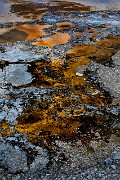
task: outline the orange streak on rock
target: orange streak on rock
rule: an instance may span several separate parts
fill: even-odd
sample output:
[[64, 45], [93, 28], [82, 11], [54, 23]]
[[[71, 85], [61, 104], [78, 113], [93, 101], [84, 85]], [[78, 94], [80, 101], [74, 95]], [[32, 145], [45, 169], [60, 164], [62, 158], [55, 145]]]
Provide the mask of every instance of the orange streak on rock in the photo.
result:
[[91, 34], [102, 34], [101, 30], [100, 32], [100, 27], [99, 29], [97, 28], [92, 28], [88, 29], [88, 32]]
[[45, 35], [46, 34], [43, 29], [46, 28], [48, 28], [52, 26], [53, 25], [45, 25], [31, 24], [22, 24], [18, 25], [19, 29], [27, 33], [28, 35], [29, 36], [25, 39], [27, 40], [31, 39], [36, 38], [39, 36]]
[[64, 44], [68, 42], [69, 39], [70, 41], [70, 37], [68, 33], [61, 33], [57, 32], [56, 34], [51, 36], [52, 37], [41, 38], [43, 39], [38, 39], [36, 42], [32, 43], [33, 45], [42, 46], [53, 47], [55, 45]]
[[0, 130], [1, 134], [3, 137], [6, 136], [11, 136], [13, 133], [12, 129], [7, 121], [3, 120], [0, 124]]
[[68, 22], [59, 22], [61, 23], [56, 23], [56, 24], [58, 28], [57, 30], [68, 29], [71, 27], [74, 27], [75, 25], [75, 24]]
[[95, 33], [95, 28], [91, 28], [87, 30], [89, 33]]
[[75, 35], [79, 38], [82, 34], [83, 32], [79, 32]]
[[35, 20], [36, 19], [40, 20], [43, 16], [44, 15], [46, 14], [44, 13], [35, 15], [34, 13], [29, 13], [23, 16], [25, 17], [23, 18]]

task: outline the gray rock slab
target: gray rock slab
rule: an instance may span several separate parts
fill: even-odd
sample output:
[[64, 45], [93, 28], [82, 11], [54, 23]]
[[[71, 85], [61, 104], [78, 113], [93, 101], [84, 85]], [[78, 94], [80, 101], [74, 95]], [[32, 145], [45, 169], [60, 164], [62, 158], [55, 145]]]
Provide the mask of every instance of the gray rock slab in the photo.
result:
[[0, 166], [5, 168], [5, 169], [7, 168], [9, 173], [25, 172], [28, 171], [27, 161], [27, 157], [24, 151], [22, 151], [18, 148], [19, 149], [15, 149], [14, 147], [7, 143], [8, 144], [2, 143], [0, 145]]
[[108, 88], [115, 98], [120, 98], [120, 76], [119, 71], [120, 73], [120, 67], [119, 69], [117, 68], [112, 68], [106, 67], [102, 65], [99, 65], [99, 69], [97, 71], [97, 75], [99, 79], [99, 82], [103, 84], [103, 86]]
[[29, 46], [24, 45], [20, 43], [18, 43], [11, 45], [12, 44], [8, 45], [7, 45], [3, 48], [5, 48], [5, 51], [4, 52], [0, 52], [0, 58], [1, 60], [5, 60], [11, 62], [17, 62], [19, 61], [30, 62], [41, 59], [42, 57], [43, 59], [43, 54], [41, 52], [37, 52], [36, 49], [35, 51], [33, 47], [33, 49], [31, 48], [30, 50]]
[[120, 160], [120, 152], [116, 153], [112, 156], [112, 159], [116, 160]]
[[105, 89], [109, 91], [110, 91], [111, 95], [113, 95], [116, 99], [120, 100], [120, 50], [119, 52], [115, 54], [112, 58], [114, 66], [114, 67], [105, 66], [101, 64], [93, 62], [90, 63], [87, 69], [93, 72], [93, 77], [92, 77], [95, 81], [97, 78], [97, 80], [101, 85]]
[[115, 65], [116, 65], [120, 66], [120, 51], [118, 51], [112, 58], [113, 61]]
[[24, 64], [11, 64], [8, 66], [4, 67], [3, 71], [1, 68], [0, 71], [0, 80], [1, 78], [0, 84], [12, 84], [14, 86], [18, 86], [28, 84], [31, 82], [32, 82], [32, 76], [28, 71], [27, 73], [28, 65]]
[[24, 104], [26, 104], [30, 105], [29, 102], [30, 99], [34, 99], [34, 100], [38, 101], [40, 100], [42, 95], [51, 92], [51, 90], [41, 86], [40, 88], [33, 87], [33, 86], [25, 88], [15, 89], [6, 85], [2, 88], [0, 88], [0, 121], [4, 120], [5, 119], [11, 124], [15, 124], [16, 122], [16, 118], [22, 113], [24, 108]]

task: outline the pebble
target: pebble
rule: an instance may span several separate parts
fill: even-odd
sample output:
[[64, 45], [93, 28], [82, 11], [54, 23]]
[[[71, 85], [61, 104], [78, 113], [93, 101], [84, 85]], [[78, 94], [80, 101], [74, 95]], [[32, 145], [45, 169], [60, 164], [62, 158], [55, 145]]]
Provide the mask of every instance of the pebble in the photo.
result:
[[114, 169], [115, 171], [116, 167], [115, 165], [111, 165], [112, 169]]
[[117, 153], [112, 156], [113, 161], [114, 160], [119, 160], [120, 158], [120, 152]]
[[20, 175], [16, 175], [18, 176], [15, 176], [11, 179], [14, 180], [20, 180]]
[[112, 163], [112, 159], [110, 158], [108, 158], [104, 160], [104, 165], [111, 165]]
[[78, 72], [77, 71], [76, 76], [81, 76], [79, 77], [83, 76], [83, 74]]

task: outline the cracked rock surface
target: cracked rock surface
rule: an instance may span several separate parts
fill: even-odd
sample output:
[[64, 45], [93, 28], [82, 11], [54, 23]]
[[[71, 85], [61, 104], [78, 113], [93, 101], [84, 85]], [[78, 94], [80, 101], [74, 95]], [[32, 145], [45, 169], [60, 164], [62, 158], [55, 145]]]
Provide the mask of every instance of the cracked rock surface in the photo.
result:
[[0, 7], [1, 16], [0, 21], [0, 180], [66, 180], [118, 180], [120, 169], [120, 136], [119, 132], [120, 128], [119, 110], [120, 104], [120, 18], [119, 6], [117, 6], [117, 0], [113, 2], [109, 0], [105, 2], [101, 1], [79, 1], [53, 1], [23, 0], [20, 1], [16, 0], [1, 0], [2, 4]]

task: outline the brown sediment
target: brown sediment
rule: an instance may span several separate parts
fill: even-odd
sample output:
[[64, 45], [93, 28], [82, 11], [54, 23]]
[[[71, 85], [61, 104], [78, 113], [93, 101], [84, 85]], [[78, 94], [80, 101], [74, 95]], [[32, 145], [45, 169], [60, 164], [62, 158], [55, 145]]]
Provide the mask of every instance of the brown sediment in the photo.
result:
[[102, 32], [98, 31], [96, 31], [95, 34], [104, 34]]
[[96, 35], [94, 34], [101, 34], [103, 33], [99, 30], [101, 29], [95, 28], [90, 28], [86, 31], [88, 31], [88, 33]]
[[21, 24], [16, 26], [22, 31], [28, 34], [27, 38], [25, 39], [27, 40], [31, 39], [36, 38], [39, 36], [42, 36], [46, 34], [43, 29], [46, 28], [48, 28], [52, 26], [53, 25], [45, 25], [31, 24]]
[[46, 38], [39, 39], [35, 42], [32, 43], [33, 45], [42, 46], [52, 47], [56, 45], [62, 44], [66, 44], [70, 39], [70, 37], [68, 33], [55, 32], [57, 33], [49, 37], [44, 37]]
[[[90, 11], [90, 6], [86, 6], [79, 3], [73, 2], [69, 2], [63, 1], [65, 2], [59, 1], [57, 1], [56, 4], [56, 6], [52, 6], [50, 7], [54, 7], [52, 8], [58, 11], [60, 10], [61, 11], [70, 11], [68, 12], [73, 11]], [[49, 9], [50, 11], [54, 11], [50, 8]]]
[[95, 58], [93, 59], [97, 61], [102, 60], [106, 60], [113, 55], [119, 50], [120, 46], [120, 36], [115, 36], [117, 37], [110, 37], [110, 38], [108, 37], [107, 39], [98, 41], [96, 44], [94, 44], [87, 46], [88, 45], [84, 46], [85, 45], [81, 46], [76, 46], [72, 49], [68, 51], [66, 55], [67, 55], [67, 58], [79, 57], [84, 56], [90, 59]]
[[9, 31], [2, 34], [0, 34], [0, 42], [9, 42], [24, 41], [26, 39], [27, 35], [28, 34], [22, 31], [17, 28], [12, 28], [14, 29], [10, 29]]
[[79, 38], [82, 34], [83, 32], [79, 32], [75, 35]]
[[33, 19], [31, 20], [37, 19], [41, 19], [43, 15], [44, 15], [47, 10], [47, 7], [43, 7], [43, 4], [41, 3], [26, 2], [24, 1], [17, 1], [11, 0], [12, 4], [11, 2], [11, 11], [15, 13], [18, 17], [20, 17], [28, 19]]
[[[99, 131], [102, 137], [108, 137], [110, 132], [109, 124], [112, 118], [104, 114], [105, 109], [106, 105], [110, 104], [111, 100], [110, 96], [100, 89], [100, 87], [94, 84], [90, 81], [86, 81], [88, 75], [83, 75], [82, 77], [76, 76], [76, 68], [79, 66], [85, 66], [90, 62], [91, 58], [95, 56], [97, 61], [100, 60], [104, 60], [111, 57], [117, 50], [120, 43], [120, 36], [112, 37], [100, 41], [93, 45], [87, 46], [76, 46], [71, 50], [67, 52], [67, 58], [65, 64], [52, 62], [36, 62], [32, 68], [32, 74], [36, 77], [33, 81], [33, 85], [37, 84], [40, 85], [40, 84], [45, 86], [48, 85], [57, 91], [49, 95], [49, 94], [44, 95], [41, 101], [35, 103], [33, 107], [26, 107], [23, 115], [18, 118], [18, 124], [16, 124], [15, 128], [19, 133], [26, 134], [30, 141], [35, 144], [43, 144], [49, 146], [56, 139], [67, 139], [72, 140], [76, 138], [84, 137], [82, 141], [88, 142], [91, 138], [94, 138], [93, 131]], [[98, 108], [104, 115], [96, 115], [94, 110], [87, 109], [84, 103]], [[83, 135], [90, 133], [89, 138]], [[86, 116], [86, 111], [90, 113]], [[97, 89], [98, 93], [94, 94]], [[57, 61], [60, 62], [60, 60]]]
[[13, 130], [12, 129], [7, 121], [3, 120], [4, 121], [0, 122], [0, 132], [2, 135], [3, 136], [11, 136], [13, 134]]
[[[84, 117], [83, 113], [87, 109], [83, 106], [77, 107], [75, 106], [79, 103], [84, 102], [90, 103], [92, 100], [87, 99], [88, 95], [82, 94], [81, 98], [75, 99], [71, 95], [75, 95], [74, 93], [75, 89], [73, 90], [69, 96], [59, 92], [59, 94], [55, 94], [49, 97], [48, 100], [39, 102], [36, 104], [36, 108], [27, 107], [25, 110], [24, 115], [20, 116], [18, 119], [18, 124], [16, 124], [15, 129], [17, 131], [22, 134], [25, 134], [33, 144], [43, 144], [47, 146], [51, 145], [52, 142], [56, 139], [64, 139], [73, 140], [78, 138], [81, 132], [83, 135], [90, 132], [92, 130], [90, 129], [94, 130], [98, 129], [103, 132], [105, 130], [99, 128], [104, 127], [105, 121], [104, 122], [104, 117], [95, 116], [93, 112], [91, 115], [85, 116]], [[93, 101], [96, 99], [101, 99], [101, 102], [96, 100], [96, 104], [99, 103], [103, 103], [105, 101], [105, 97], [101, 98], [98, 94], [99, 97], [94, 97]], [[81, 93], [80, 91], [79, 89], [79, 93]], [[108, 135], [108, 130], [107, 133]]]
[[57, 27], [58, 27], [57, 30], [61, 30], [68, 29], [75, 26], [75, 24], [68, 22], [59, 22], [61, 23], [56, 23]]
[[[85, 143], [86, 139], [86, 137], [89, 142], [94, 136], [92, 132], [92, 136], [89, 136], [89, 140], [88, 139], [86, 135], [91, 133], [91, 130], [94, 131], [98, 130], [102, 136], [103, 139], [103, 136], [109, 136], [110, 129], [108, 128], [109, 120], [109, 119], [112, 121], [109, 117], [105, 122], [105, 116], [94, 115], [94, 113], [90, 115], [83, 115], [83, 112], [86, 110], [84, 106], [81, 106], [80, 108], [72, 110], [73, 106], [73, 101], [69, 100], [68, 101], [69, 97], [62, 97], [58, 96], [55, 101], [55, 98], [49, 100], [53, 101], [55, 102], [48, 105], [48, 103], [49, 102], [45, 102], [48, 106], [48, 108], [46, 111], [44, 105], [43, 107], [41, 102], [40, 105], [45, 109], [41, 109], [41, 107], [35, 108], [37, 109], [31, 109], [30, 107], [30, 112], [18, 118], [18, 124], [16, 124], [15, 129], [18, 133], [25, 134], [32, 143], [38, 145], [45, 145], [49, 148], [56, 139], [65, 140], [63, 139], [72, 140], [77, 139], [81, 136], [82, 137], [83, 135], [84, 139], [81, 140]], [[62, 99], [64, 98], [64, 104], [62, 104]], [[67, 105], [69, 106], [65, 108], [66, 104]]]
[[[85, 6], [78, 3], [69, 2], [63, 1], [65, 2], [57, 1], [51, 1], [47, 2], [41, 1], [36, 2], [20, 0], [10, 0], [8, 1], [2, 2], [2, 4], [1, 8], [4, 7], [4, 13], [2, 9], [2, 12], [0, 22], [2, 23], [7, 21], [8, 22], [16, 22], [18, 21], [23, 22], [27, 21], [27, 19], [33, 20], [37, 19], [40, 20], [46, 13], [47, 12], [68, 12], [79, 11], [90, 11], [90, 6]], [[1, 2], [0, 0], [0, 4], [1, 6]], [[6, 5], [7, 2], [7, 7]]]
[[0, 35], [8, 32], [11, 28], [12, 27], [9, 27], [5, 28], [0, 28]]
[[38, 19], [38, 20], [42, 19], [42, 18], [45, 14], [45, 13], [34, 15], [34, 13], [29, 13], [25, 15], [24, 14], [24, 18], [29, 19], [33, 19], [31, 20]]
[[106, 29], [107, 28], [105, 24], [101, 24], [101, 25], [95, 27], [101, 29]]
[[[9, 42], [24, 41], [36, 38], [39, 36], [42, 36], [47, 34], [44, 32], [44, 28], [48, 28], [52, 26], [53, 25], [46, 25], [30, 24], [20, 24], [15, 27], [9, 28], [9, 31], [7, 27], [6, 31], [8, 32], [5, 32], [5, 28], [4, 27], [4, 31], [1, 31], [0, 38], [0, 42]], [[4, 32], [6, 33], [1, 33]]]
[[[40, 140], [45, 140], [45, 139], [49, 140], [49, 136], [68, 136], [68, 137], [74, 133], [74, 131], [77, 132], [77, 127], [81, 126], [80, 125], [80, 122], [76, 120], [77, 121], [72, 121], [72, 119], [71, 117], [67, 117], [67, 121], [66, 119], [64, 110], [62, 110], [62, 112], [57, 111], [56, 114], [58, 117], [60, 119], [55, 121], [53, 117], [47, 114], [50, 113], [50, 110], [42, 110], [42, 113], [35, 112], [33, 111], [26, 119], [25, 117], [23, 122], [21, 118], [20, 120], [20, 124], [16, 125], [15, 129], [20, 133], [22, 134], [26, 133], [30, 139], [30, 140], [34, 141], [34, 143]], [[38, 118], [37, 121], [38, 122], [33, 121], [31, 125], [30, 120], [32, 117], [35, 121], [35, 118], [34, 117]], [[50, 107], [52, 112], [54, 110], [52, 109], [56, 107]], [[68, 130], [69, 128], [69, 132]]]
[[87, 31], [90, 33], [95, 33], [95, 28], [89, 28]]
[[19, 16], [25, 17], [25, 18], [30, 15], [31, 18], [33, 19], [37, 19], [38, 17], [39, 16], [47, 12], [57, 12], [61, 11], [61, 12], [65, 11], [63, 12], [78, 11], [90, 11], [90, 6], [85, 6], [79, 3], [72, 2], [68, 2], [64, 1], [65, 2], [60, 1], [45, 3], [39, 3], [41, 2], [37, 3], [29, 2], [30, 3], [26, 2], [20, 1], [16, 3], [16, 1], [12, 0], [10, 0], [14, 3], [11, 4], [11, 10]]
[[43, 62], [39, 61], [37, 62], [30, 67], [32, 68], [29, 68], [29, 70], [35, 77], [34, 81], [33, 79], [33, 83], [36, 87], [36, 85], [49, 85], [47, 86], [52, 85], [52, 87], [55, 83], [59, 83], [60, 81], [62, 84], [61, 79], [64, 75], [63, 73], [63, 69], [64, 67], [62, 65], [51, 62], [45, 62], [45, 61]]

